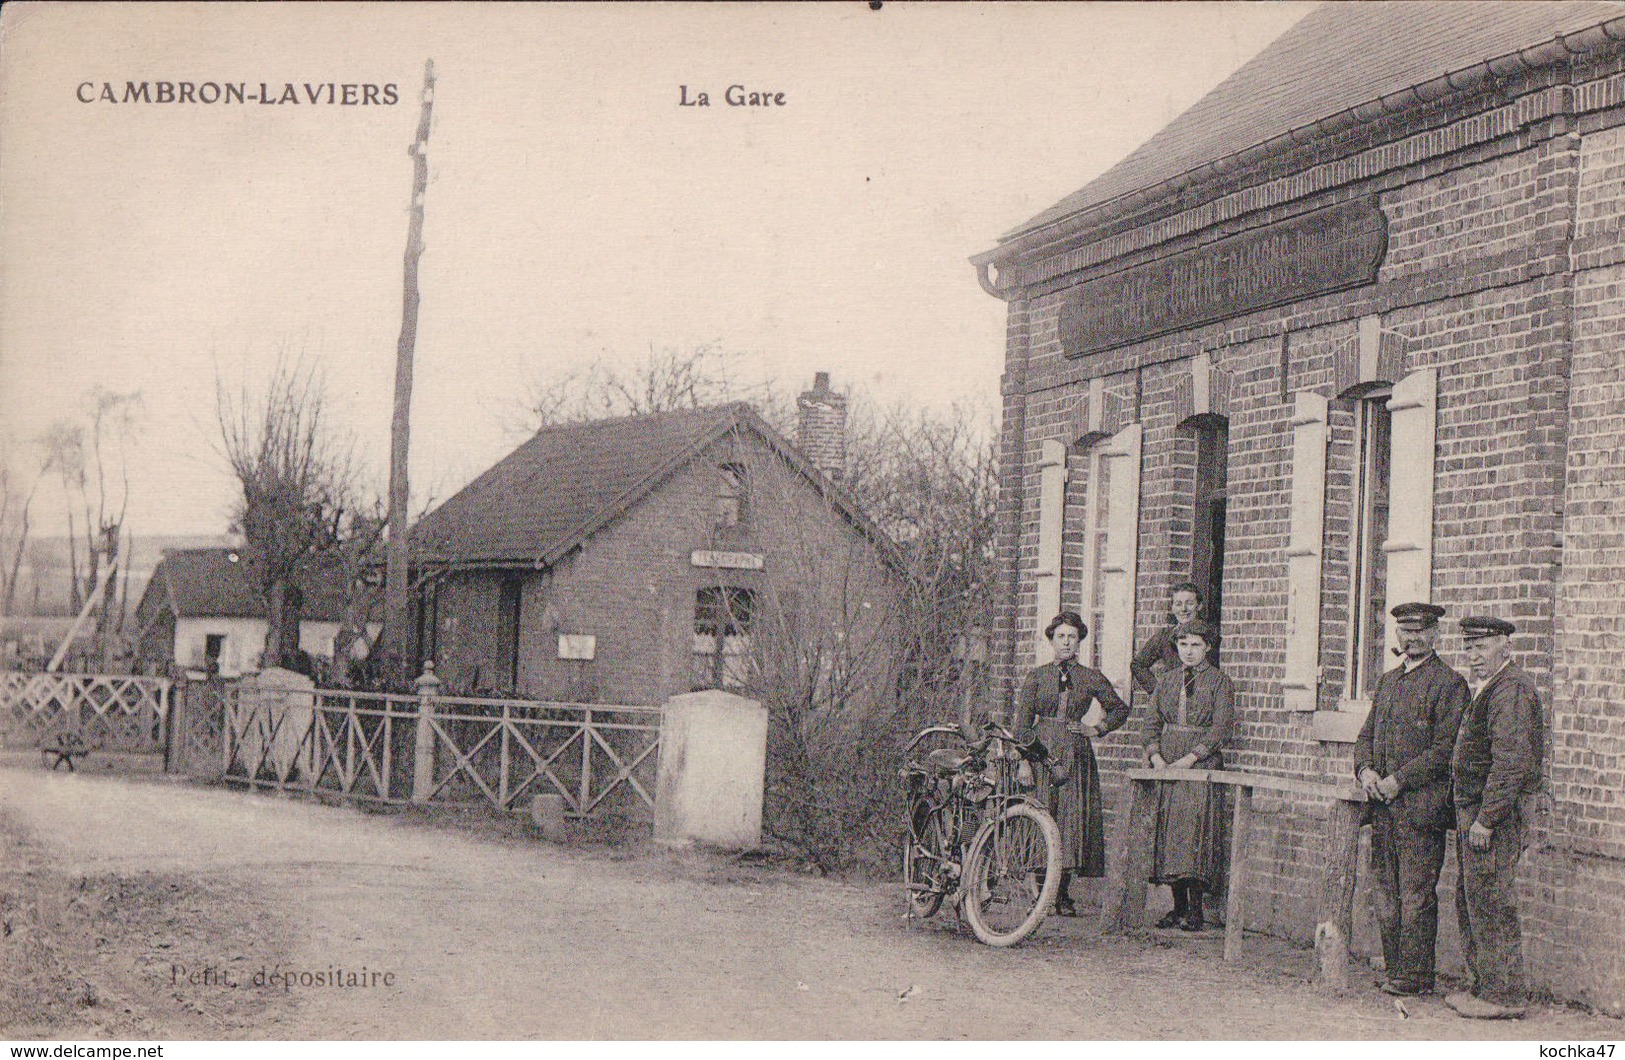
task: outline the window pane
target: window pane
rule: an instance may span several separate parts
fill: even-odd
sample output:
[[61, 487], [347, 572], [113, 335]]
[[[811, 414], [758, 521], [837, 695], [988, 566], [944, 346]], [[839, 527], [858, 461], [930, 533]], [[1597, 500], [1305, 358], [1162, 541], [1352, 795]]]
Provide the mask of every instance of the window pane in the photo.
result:
[[1355, 698], [1369, 698], [1384, 667], [1386, 599], [1386, 554], [1383, 550], [1388, 528], [1391, 451], [1391, 419], [1385, 393], [1360, 402], [1359, 441], [1359, 467], [1360, 473], [1354, 563], [1354, 604], [1351, 634], [1351, 691]]
[[1099, 647], [1099, 632], [1106, 620], [1105, 609], [1107, 581], [1105, 571], [1108, 543], [1110, 480], [1110, 463], [1103, 454], [1104, 445], [1096, 445], [1090, 465], [1090, 510], [1093, 524], [1087, 528], [1088, 547], [1085, 560], [1090, 566], [1090, 599], [1085, 601], [1086, 619], [1092, 631], [1085, 644], [1084, 658], [1090, 666], [1098, 667], [1100, 662]]
[[694, 634], [691, 643], [692, 661], [692, 686], [695, 690], [717, 687], [742, 687], [749, 677], [749, 630], [754, 601], [752, 591], [738, 587], [708, 587], [696, 591]]
[[737, 464], [723, 464], [718, 469], [718, 490], [716, 500], [716, 524], [723, 527], [737, 526], [743, 521], [746, 483], [744, 468]]
[[721, 676], [720, 685], [724, 688], [739, 688], [746, 685], [749, 677], [750, 652], [750, 639], [748, 635], [733, 635], [724, 638], [722, 647]]

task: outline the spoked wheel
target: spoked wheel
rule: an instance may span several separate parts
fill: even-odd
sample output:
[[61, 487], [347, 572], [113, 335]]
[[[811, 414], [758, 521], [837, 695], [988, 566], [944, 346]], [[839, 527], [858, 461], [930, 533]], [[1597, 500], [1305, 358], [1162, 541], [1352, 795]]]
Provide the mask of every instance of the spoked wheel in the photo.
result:
[[980, 942], [1001, 948], [1015, 945], [1033, 932], [1046, 917], [1057, 892], [1061, 870], [1061, 841], [1058, 827], [1051, 816], [1033, 805], [1016, 801], [978, 831], [967, 857], [963, 882], [962, 913]]
[[945, 859], [948, 848], [948, 838], [941, 813], [933, 811], [928, 805], [920, 804], [913, 812], [908, 835], [904, 838], [903, 853], [904, 882], [910, 915], [927, 919], [939, 910], [949, 884], [945, 877], [947, 871]]

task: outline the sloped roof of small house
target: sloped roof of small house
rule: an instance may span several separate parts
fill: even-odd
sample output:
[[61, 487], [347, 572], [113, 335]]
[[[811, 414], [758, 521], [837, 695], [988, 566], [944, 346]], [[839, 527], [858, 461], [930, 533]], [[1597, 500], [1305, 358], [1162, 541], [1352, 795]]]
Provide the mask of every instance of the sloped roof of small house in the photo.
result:
[[[239, 550], [229, 548], [167, 549], [154, 571], [136, 611], [147, 614], [149, 598], [165, 603], [177, 618], [266, 618], [265, 608], [252, 583]], [[300, 617], [307, 621], [340, 621], [344, 610], [344, 587], [339, 579], [314, 575], [303, 579], [304, 600]]]
[[[1098, 178], [1002, 237], [1006, 242], [1136, 193], [1183, 177], [1196, 170], [1380, 100], [1391, 107], [1411, 102], [1409, 90], [1454, 74], [1445, 85], [1464, 86], [1484, 74], [1548, 62], [1570, 50], [1582, 50], [1625, 37], [1625, 21], [1604, 31], [1595, 28], [1625, 17], [1625, 4], [1606, 2], [1466, 2], [1462, 0], [1416, 0], [1412, 2], [1329, 3], [1317, 8], [1146, 142]], [[1555, 45], [1555, 52], [1536, 54], [1538, 47]]]
[[800, 473], [852, 525], [892, 560], [892, 545], [843, 492], [744, 402], [719, 406], [631, 416], [544, 428], [421, 520], [411, 531], [414, 562], [428, 565], [551, 566], [646, 498], [656, 487], [732, 430], [752, 433]]

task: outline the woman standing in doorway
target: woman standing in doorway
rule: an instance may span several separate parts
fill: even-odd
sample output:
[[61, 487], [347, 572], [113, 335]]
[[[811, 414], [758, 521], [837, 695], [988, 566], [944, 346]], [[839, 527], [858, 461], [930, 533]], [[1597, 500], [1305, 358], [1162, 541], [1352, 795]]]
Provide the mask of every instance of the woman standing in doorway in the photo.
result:
[[1035, 778], [1040, 793], [1049, 793], [1049, 806], [1062, 832], [1062, 873], [1055, 909], [1062, 916], [1077, 915], [1068, 890], [1073, 876], [1099, 878], [1105, 875], [1105, 850], [1100, 779], [1090, 740], [1120, 728], [1129, 717], [1129, 709], [1102, 673], [1075, 661], [1081, 644], [1090, 631], [1075, 612], [1062, 612], [1048, 623], [1045, 632], [1054, 652], [1054, 661], [1035, 668], [1024, 681], [1016, 698], [1014, 723], [1017, 733], [1035, 729], [1050, 752], [1050, 767]]
[[[1222, 748], [1231, 740], [1234, 720], [1234, 695], [1230, 680], [1207, 660], [1215, 637], [1211, 626], [1198, 618], [1177, 626], [1173, 637], [1181, 666], [1163, 673], [1157, 683], [1146, 750], [1149, 763], [1155, 768], [1223, 769]], [[1159, 784], [1151, 882], [1172, 887], [1174, 907], [1156, 926], [1197, 932], [1204, 926], [1203, 895], [1217, 890], [1225, 872], [1224, 795], [1223, 785], [1174, 782]]]
[[1148, 694], [1154, 695], [1158, 679], [1162, 673], [1179, 668], [1181, 664], [1174, 643], [1174, 634], [1179, 625], [1200, 618], [1204, 601], [1201, 591], [1193, 582], [1182, 582], [1173, 587], [1168, 622], [1132, 659], [1131, 670], [1135, 685]]

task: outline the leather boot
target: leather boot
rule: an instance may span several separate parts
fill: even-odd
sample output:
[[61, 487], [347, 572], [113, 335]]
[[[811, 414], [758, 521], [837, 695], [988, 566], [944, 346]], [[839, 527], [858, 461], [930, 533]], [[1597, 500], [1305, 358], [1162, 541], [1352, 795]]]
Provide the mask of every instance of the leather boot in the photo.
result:
[[1183, 930], [1189, 932], [1202, 931], [1204, 924], [1203, 899], [1203, 889], [1201, 884], [1192, 882], [1189, 886], [1186, 913], [1179, 926]]
[[1174, 901], [1174, 908], [1157, 922], [1156, 927], [1163, 929], [1170, 929], [1181, 925], [1187, 913], [1188, 905], [1186, 884], [1182, 881], [1176, 881], [1171, 885]]
[[1060, 876], [1054, 907], [1055, 913], [1061, 916], [1074, 917], [1078, 914], [1069, 893], [1071, 878], [1071, 871], [1063, 871]]

